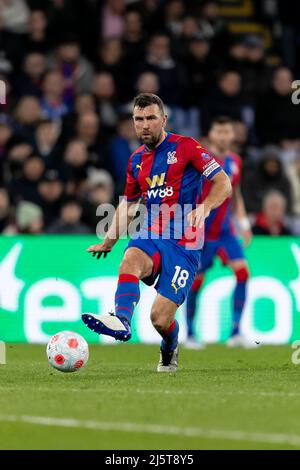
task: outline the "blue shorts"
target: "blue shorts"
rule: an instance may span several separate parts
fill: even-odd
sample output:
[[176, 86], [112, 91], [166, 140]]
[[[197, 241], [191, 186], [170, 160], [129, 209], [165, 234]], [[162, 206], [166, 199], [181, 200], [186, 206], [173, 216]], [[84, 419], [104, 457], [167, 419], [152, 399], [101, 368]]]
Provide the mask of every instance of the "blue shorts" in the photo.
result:
[[176, 243], [176, 241], [163, 239], [156, 240], [150, 239], [131, 239], [126, 249], [134, 247], [143, 251], [152, 258], [154, 265], [152, 274], [150, 277], [142, 279], [145, 284], [152, 285], [155, 283], [155, 288], [159, 294], [171, 300], [179, 306], [183, 303], [189, 291], [195, 276], [199, 269], [201, 256], [201, 250], [188, 250]]
[[244, 250], [240, 242], [236, 236], [230, 233], [226, 233], [221, 235], [220, 239], [215, 241], [207, 240], [204, 245], [201, 259], [200, 268], [200, 272], [203, 272], [210, 268], [213, 264], [214, 257], [217, 256], [221, 259], [222, 262], [225, 266], [229, 261], [233, 261], [239, 259], [245, 259]]

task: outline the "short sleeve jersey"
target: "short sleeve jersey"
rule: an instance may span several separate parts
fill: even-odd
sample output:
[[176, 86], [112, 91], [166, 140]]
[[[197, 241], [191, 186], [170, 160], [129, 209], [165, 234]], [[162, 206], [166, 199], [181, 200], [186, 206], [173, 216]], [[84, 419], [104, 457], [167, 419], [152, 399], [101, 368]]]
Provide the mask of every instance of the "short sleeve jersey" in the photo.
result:
[[[211, 180], [222, 168], [211, 153], [194, 139], [168, 132], [166, 138], [155, 150], [150, 150], [144, 145], [140, 146], [131, 156], [128, 163], [127, 176], [125, 195], [130, 202], [142, 198], [147, 209], [147, 213], [151, 215], [145, 223], [144, 229], [162, 234], [167, 227], [170, 232], [170, 238], [178, 238], [176, 235], [177, 231], [176, 227], [184, 223], [185, 216], [201, 202], [203, 179]], [[161, 211], [161, 205], [165, 208], [177, 208], [170, 216], [165, 218]]]

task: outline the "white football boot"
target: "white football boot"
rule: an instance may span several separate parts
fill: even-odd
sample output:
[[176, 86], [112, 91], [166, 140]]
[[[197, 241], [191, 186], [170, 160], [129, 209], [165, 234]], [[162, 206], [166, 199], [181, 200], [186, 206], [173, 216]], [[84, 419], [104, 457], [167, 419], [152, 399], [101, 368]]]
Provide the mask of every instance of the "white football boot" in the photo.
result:
[[205, 348], [205, 343], [196, 341], [195, 338], [191, 337], [188, 337], [185, 343], [184, 342], [184, 346], [186, 349], [195, 350], [200, 350]]
[[160, 350], [160, 359], [157, 368], [157, 372], [176, 372], [178, 368], [178, 346], [172, 351], [168, 352]]
[[240, 334], [236, 334], [232, 336], [226, 341], [226, 345], [231, 348], [236, 348], [253, 349], [258, 347], [260, 343], [255, 341], [251, 341], [244, 336]]
[[131, 338], [131, 330], [130, 325], [126, 318], [116, 316], [112, 313], [98, 315], [90, 313], [82, 313], [82, 319], [86, 326], [93, 331], [98, 334], [103, 334], [114, 337], [117, 341], [118, 340], [126, 342]]

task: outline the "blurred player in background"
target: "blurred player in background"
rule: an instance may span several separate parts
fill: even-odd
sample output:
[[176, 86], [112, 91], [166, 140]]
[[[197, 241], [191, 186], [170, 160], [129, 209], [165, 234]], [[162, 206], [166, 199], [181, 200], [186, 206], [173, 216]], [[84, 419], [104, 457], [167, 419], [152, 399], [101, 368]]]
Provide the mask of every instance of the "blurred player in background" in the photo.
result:
[[[148, 211], [139, 234], [130, 240], [119, 269], [119, 277], [115, 300], [115, 314], [106, 314], [98, 315], [87, 313], [82, 315], [83, 322], [92, 330], [99, 334], [105, 334], [122, 341], [128, 341], [131, 336], [131, 321], [134, 309], [140, 298], [139, 280], [143, 280], [148, 285], [155, 284], [157, 295], [151, 310], [151, 322], [162, 338], [160, 360], [157, 368], [157, 372], [175, 372], [178, 366], [178, 338], [179, 326], [175, 318], [176, 310], [184, 301], [199, 267], [202, 246], [192, 249], [189, 244], [191, 232], [197, 233], [197, 228], [204, 225], [204, 219], [231, 194], [231, 184], [229, 178], [210, 153], [192, 138], [169, 133], [165, 131], [167, 119], [161, 99], [154, 94], [144, 93], [136, 97], [133, 108], [133, 119], [137, 137], [144, 143], [131, 156], [128, 163], [125, 197], [118, 207], [111, 226], [103, 242], [92, 246], [87, 250], [99, 259], [101, 255], [110, 252], [120, 236], [126, 232], [133, 217], [132, 210], [142, 198]], [[203, 175], [211, 182], [210, 191], [201, 197]], [[177, 206], [176, 212], [165, 217], [159, 209], [168, 207]], [[185, 229], [178, 238], [177, 233], [179, 226]], [[179, 211], [181, 219], [176, 221], [176, 215]], [[201, 199], [204, 204], [197, 204]]]
[[[197, 297], [203, 283], [205, 273], [213, 264], [214, 259], [217, 255], [224, 265], [230, 266], [235, 276], [236, 283], [233, 295], [233, 311], [231, 335], [226, 345], [233, 347], [254, 347], [254, 343], [250, 343], [240, 334], [240, 323], [245, 303], [249, 270], [242, 245], [239, 241], [235, 223], [237, 223], [239, 232], [244, 237], [244, 245], [248, 247], [252, 237], [251, 227], [249, 223], [240, 189], [240, 181], [242, 166], [241, 158], [230, 150], [234, 139], [234, 132], [233, 123], [229, 117], [217, 117], [212, 123], [208, 135], [210, 151], [215, 155], [216, 160], [230, 178], [233, 190], [232, 196], [227, 198], [219, 207], [211, 211], [205, 222], [205, 241], [201, 261], [201, 267], [193, 283], [187, 299], [186, 310], [188, 337], [186, 344], [187, 348], [200, 348], [204, 345], [195, 340], [194, 323]], [[211, 182], [204, 180], [202, 196], [204, 200], [210, 190]]]

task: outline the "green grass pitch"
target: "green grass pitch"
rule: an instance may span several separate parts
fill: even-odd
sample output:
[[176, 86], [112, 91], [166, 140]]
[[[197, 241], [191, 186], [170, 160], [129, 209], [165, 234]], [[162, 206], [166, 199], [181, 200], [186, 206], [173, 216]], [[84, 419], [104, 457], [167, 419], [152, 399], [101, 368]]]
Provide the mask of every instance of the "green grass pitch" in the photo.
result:
[[46, 359], [45, 346], [19, 345], [7, 345], [7, 365], [0, 367], [0, 449], [184, 449], [300, 449], [300, 366], [292, 365], [291, 356], [293, 350], [289, 347], [262, 347], [255, 350], [227, 349], [224, 345], [209, 346], [203, 351], [180, 350], [180, 370], [175, 374], [157, 374], [155, 370], [158, 359], [158, 347], [141, 345], [91, 346], [89, 363], [83, 370], [72, 374], [63, 374], [51, 368]]

